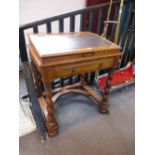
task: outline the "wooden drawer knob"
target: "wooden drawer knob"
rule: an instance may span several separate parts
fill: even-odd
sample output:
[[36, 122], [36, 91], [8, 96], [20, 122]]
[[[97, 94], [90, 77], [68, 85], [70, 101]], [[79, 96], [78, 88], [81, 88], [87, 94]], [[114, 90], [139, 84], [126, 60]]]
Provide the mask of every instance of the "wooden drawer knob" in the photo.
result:
[[75, 72], [75, 69], [72, 68], [72, 74], [76, 73]]
[[101, 69], [103, 69], [103, 64], [100, 64], [99, 67]]

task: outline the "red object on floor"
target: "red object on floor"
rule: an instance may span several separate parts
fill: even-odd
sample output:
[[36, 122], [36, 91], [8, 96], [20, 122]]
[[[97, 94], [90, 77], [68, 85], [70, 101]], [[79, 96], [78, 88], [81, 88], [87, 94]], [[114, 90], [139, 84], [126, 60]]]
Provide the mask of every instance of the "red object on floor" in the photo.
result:
[[[131, 64], [130, 62], [127, 66], [118, 70], [113, 73], [112, 79], [111, 84], [112, 82], [112, 88], [116, 86], [120, 86], [121, 85], [126, 84], [135, 80], [134, 69], [132, 62]], [[105, 75], [100, 75], [97, 79], [97, 86], [100, 90], [104, 90], [105, 84], [106, 86], [106, 82], [108, 75], [109, 74], [103, 74]]]

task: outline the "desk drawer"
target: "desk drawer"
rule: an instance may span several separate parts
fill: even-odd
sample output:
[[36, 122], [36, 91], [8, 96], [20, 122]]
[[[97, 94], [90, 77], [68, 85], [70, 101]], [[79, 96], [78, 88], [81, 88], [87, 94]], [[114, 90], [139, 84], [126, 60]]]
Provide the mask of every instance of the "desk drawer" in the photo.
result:
[[79, 63], [77, 62], [80, 61], [85, 61], [86, 59], [86, 62], [89, 58], [89, 60], [98, 59], [102, 57], [107, 56], [107, 57], [111, 55], [118, 55], [119, 51], [115, 50], [116, 51], [105, 51], [91, 52], [87, 52], [79, 54], [80, 53], [71, 55], [58, 56], [60, 57], [46, 58], [44, 61], [44, 63], [47, 63], [51, 65], [51, 66], [67, 63], [71, 63], [71, 64], [75, 62]]
[[72, 72], [75, 73], [85, 73], [93, 71], [97, 71], [103, 69], [109, 68], [112, 67], [113, 63], [113, 58], [110, 58], [106, 59], [102, 60], [102, 59], [94, 61], [81, 64], [75, 65], [77, 66], [72, 66]]
[[101, 59], [97, 59], [92, 61], [87, 61], [80, 63], [69, 65], [63, 65], [50, 68], [45, 72], [49, 75], [47, 76], [53, 79], [54, 78], [58, 78], [70, 76], [75, 75], [82, 73], [85, 73], [93, 71], [98, 71], [102, 69], [106, 69], [112, 67], [114, 62], [114, 57], [110, 57], [112, 58]]

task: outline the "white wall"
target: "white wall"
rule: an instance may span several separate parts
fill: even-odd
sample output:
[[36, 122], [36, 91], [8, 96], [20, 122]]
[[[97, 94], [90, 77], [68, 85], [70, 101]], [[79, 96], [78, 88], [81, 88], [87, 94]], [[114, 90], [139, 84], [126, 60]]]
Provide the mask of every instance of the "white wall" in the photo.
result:
[[64, 13], [65, 13], [76, 10], [80, 9], [85, 7], [86, 0], [19, 0], [19, 23], [20, 25], [23, 24], [34, 21], [49, 17], [50, 17]]
[[[38, 20], [58, 15], [72, 11], [80, 9], [85, 7], [85, 0], [20, 0], [19, 3], [19, 23], [20, 25], [24, 24]], [[35, 130], [36, 128], [35, 124], [31, 120], [31, 114], [30, 110], [28, 106], [24, 106], [27, 104], [20, 104], [20, 128], [20, 136], [22, 136], [26, 134]], [[67, 19], [65, 20], [64, 29], [65, 31], [69, 31], [69, 20]], [[55, 21], [52, 25], [52, 31], [57, 32], [58, 32], [58, 23], [55, 23]], [[79, 16], [77, 17], [76, 18], [75, 31], [78, 31], [79, 25], [79, 20], [80, 20]], [[42, 27], [46, 25], [39, 27], [39, 32], [44, 32], [46, 28], [44, 27]], [[31, 32], [33, 30], [27, 30], [27, 32]], [[26, 37], [26, 42], [27, 40], [27, 35]], [[26, 111], [26, 116], [25, 114]]]

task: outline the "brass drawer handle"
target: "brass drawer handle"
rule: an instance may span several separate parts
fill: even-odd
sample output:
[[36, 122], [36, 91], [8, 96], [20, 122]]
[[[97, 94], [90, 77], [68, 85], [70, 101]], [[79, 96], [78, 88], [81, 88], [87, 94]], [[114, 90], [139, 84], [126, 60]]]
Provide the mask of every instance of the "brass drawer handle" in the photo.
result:
[[83, 52], [82, 57], [93, 56], [94, 56], [94, 55], [93, 51], [92, 53], [84, 53]]

